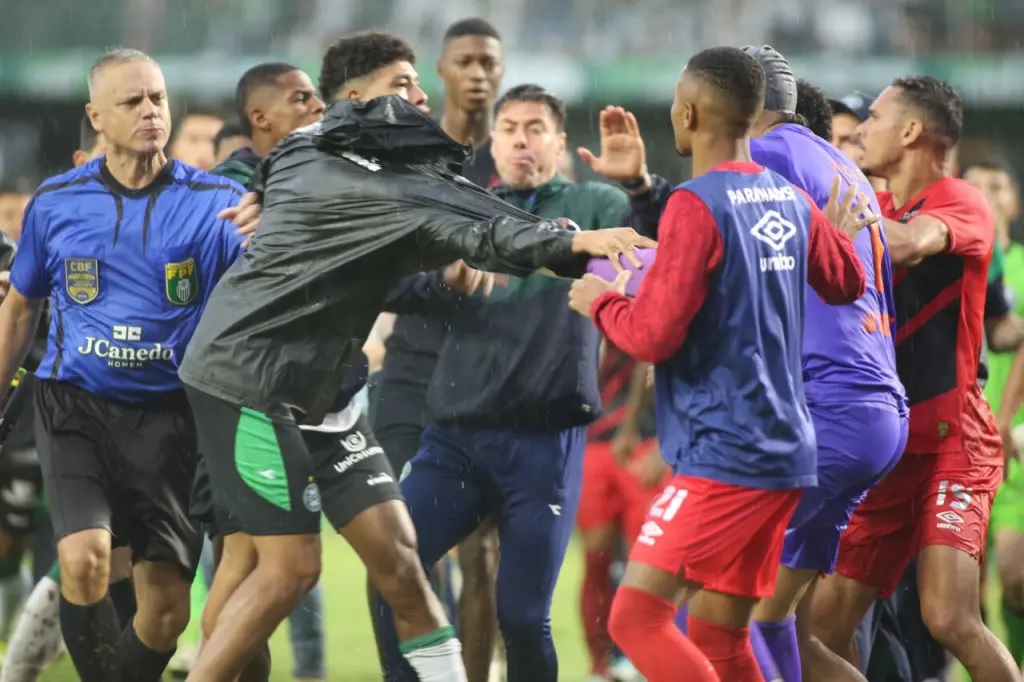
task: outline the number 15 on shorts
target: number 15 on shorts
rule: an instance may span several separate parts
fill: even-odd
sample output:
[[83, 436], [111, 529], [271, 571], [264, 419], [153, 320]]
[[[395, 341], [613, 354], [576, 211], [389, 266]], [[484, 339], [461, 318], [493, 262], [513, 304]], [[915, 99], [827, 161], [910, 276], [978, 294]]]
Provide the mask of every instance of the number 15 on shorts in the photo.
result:
[[670, 523], [677, 514], [688, 494], [686, 490], [669, 484], [659, 495], [651, 506], [637, 542], [647, 545], [653, 545], [658, 537], [662, 536], [664, 532], [659, 522]]

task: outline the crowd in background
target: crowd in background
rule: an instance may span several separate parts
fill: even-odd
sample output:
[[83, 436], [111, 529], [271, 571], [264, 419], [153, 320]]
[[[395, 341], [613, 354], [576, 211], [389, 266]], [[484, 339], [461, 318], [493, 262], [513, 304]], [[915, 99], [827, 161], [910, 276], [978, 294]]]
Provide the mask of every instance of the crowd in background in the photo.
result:
[[94, 3], [60, 0], [38, 3], [4, 0], [0, 4], [0, 55], [129, 42], [154, 54], [185, 53], [208, 50], [237, 53], [270, 52], [288, 56], [318, 48], [338, 34], [353, 28], [385, 25], [418, 44], [436, 44], [446, 26], [459, 17], [475, 14], [491, 17], [517, 49], [569, 54], [595, 59], [611, 59], [734, 42], [733, 36], [758, 34], [786, 53], [800, 54], [823, 50], [852, 55], [979, 53], [1018, 49], [1024, 23], [1024, 1], [1015, 0], [793, 0], [784, 3], [761, 0], [451, 0], [440, 4], [427, 0], [106, 0]]

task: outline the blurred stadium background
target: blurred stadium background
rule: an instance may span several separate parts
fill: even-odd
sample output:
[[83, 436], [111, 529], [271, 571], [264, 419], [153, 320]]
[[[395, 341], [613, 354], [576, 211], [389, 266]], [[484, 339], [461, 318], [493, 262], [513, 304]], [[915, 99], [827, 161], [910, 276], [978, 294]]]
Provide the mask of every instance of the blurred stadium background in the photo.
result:
[[[606, 104], [622, 104], [637, 113], [647, 143], [651, 169], [683, 180], [686, 166], [674, 153], [668, 116], [674, 80], [689, 55], [703, 47], [724, 44], [770, 43], [789, 57], [797, 73], [836, 98], [855, 90], [875, 95], [895, 76], [921, 72], [946, 79], [960, 92], [968, 108], [961, 157], [996, 152], [1021, 172], [1024, 161], [1024, 0], [487, 0], [39, 0], [0, 0], [0, 190], [31, 191], [40, 180], [69, 166], [86, 94], [86, 72], [93, 59], [107, 47], [121, 45], [149, 51], [163, 65], [176, 118], [190, 111], [215, 109], [229, 114], [235, 83], [244, 70], [259, 62], [280, 59], [297, 63], [316, 79], [321, 51], [338, 35], [361, 28], [384, 27], [410, 40], [420, 53], [419, 72], [438, 109], [442, 98], [433, 65], [444, 29], [454, 20], [475, 15], [487, 18], [503, 32], [507, 69], [504, 86], [537, 81], [570, 102], [569, 133], [571, 147], [596, 144], [596, 112]], [[329, 679], [359, 682], [374, 680], [375, 658], [362, 595], [363, 571], [340, 538], [330, 537], [325, 543]], [[576, 606], [581, 566], [573, 546], [559, 587], [554, 622], [564, 680], [583, 680], [587, 672]], [[275, 640], [275, 679], [289, 680], [289, 650], [280, 632]], [[75, 679], [66, 662], [43, 678], [54, 681]]]

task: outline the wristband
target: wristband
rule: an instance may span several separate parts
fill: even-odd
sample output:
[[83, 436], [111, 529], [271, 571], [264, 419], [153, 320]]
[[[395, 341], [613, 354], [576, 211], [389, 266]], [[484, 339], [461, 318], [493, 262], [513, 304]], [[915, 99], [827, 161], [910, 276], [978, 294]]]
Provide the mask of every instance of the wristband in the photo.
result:
[[648, 181], [648, 173], [646, 165], [645, 165], [640, 176], [638, 178], [620, 183], [623, 189], [630, 192], [638, 190], [644, 187]]

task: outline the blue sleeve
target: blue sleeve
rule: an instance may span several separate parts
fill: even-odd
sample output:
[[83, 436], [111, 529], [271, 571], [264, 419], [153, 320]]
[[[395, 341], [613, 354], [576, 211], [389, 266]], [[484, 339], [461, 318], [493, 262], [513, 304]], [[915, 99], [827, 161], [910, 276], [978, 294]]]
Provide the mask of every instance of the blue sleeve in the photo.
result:
[[23, 220], [22, 231], [10, 277], [12, 286], [27, 298], [46, 298], [52, 292], [52, 280], [47, 265], [46, 245], [47, 227], [45, 217], [34, 198], [27, 207]]
[[[230, 221], [215, 219], [208, 233], [214, 237], [208, 241], [206, 248], [211, 251], [203, 255], [211, 262], [218, 264], [215, 276], [217, 280], [238, 257], [243, 249], [244, 237], [237, 234], [237, 227]], [[225, 192], [224, 202], [216, 211], [233, 206], [240, 200], [240, 196], [232, 192]], [[237, 184], [232, 182], [233, 186], [239, 187], [238, 191], [243, 192]]]
[[236, 226], [232, 223], [228, 221], [218, 220], [217, 225], [221, 232], [220, 248], [221, 252], [220, 255], [223, 268], [221, 274], [238, 258], [243, 249], [244, 236], [236, 234]]

